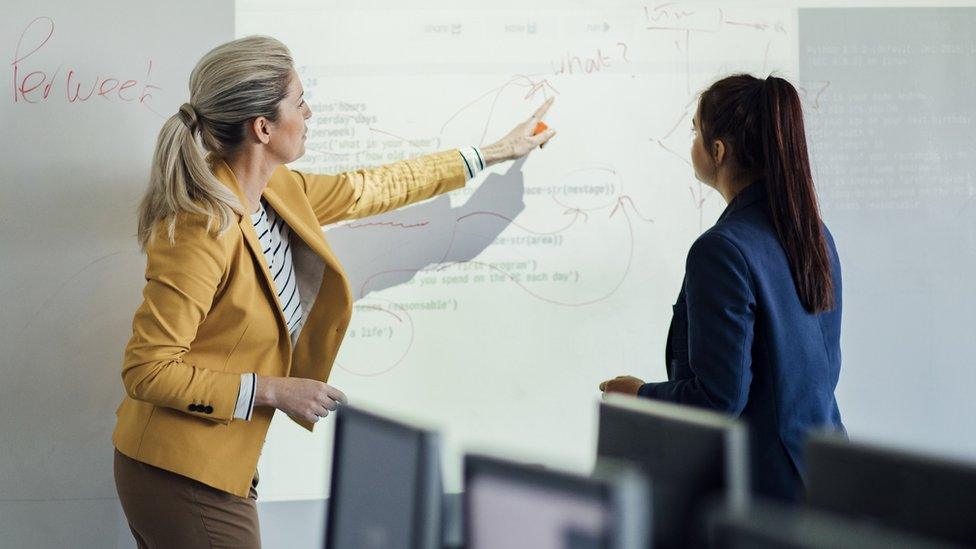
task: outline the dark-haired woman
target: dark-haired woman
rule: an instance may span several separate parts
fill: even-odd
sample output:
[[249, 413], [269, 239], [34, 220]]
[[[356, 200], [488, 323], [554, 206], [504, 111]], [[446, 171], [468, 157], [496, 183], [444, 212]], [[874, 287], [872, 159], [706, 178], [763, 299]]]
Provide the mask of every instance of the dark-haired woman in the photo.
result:
[[600, 390], [690, 405], [738, 415], [748, 422], [751, 435], [752, 487], [757, 494], [794, 501], [803, 487], [803, 443], [809, 430], [821, 428], [843, 429], [834, 392], [840, 372], [841, 270], [833, 239], [820, 217], [808, 157], [800, 99], [794, 87], [784, 79], [736, 75], [718, 81], [702, 93], [693, 122], [695, 137], [691, 152], [696, 177], [717, 190], [729, 204], [715, 225], [696, 240], [687, 256], [685, 277], [674, 310], [666, 348], [667, 382], [647, 383], [628, 375], [600, 383]]

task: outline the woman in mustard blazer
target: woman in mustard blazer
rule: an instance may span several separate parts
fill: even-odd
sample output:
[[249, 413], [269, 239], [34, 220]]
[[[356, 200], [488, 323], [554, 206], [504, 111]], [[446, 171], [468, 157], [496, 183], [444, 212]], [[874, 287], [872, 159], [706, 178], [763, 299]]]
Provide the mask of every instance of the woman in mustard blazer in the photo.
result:
[[289, 52], [279, 41], [265, 37], [248, 37], [219, 46], [202, 58], [190, 76], [190, 101], [164, 123], [157, 143], [149, 186], [139, 212], [139, 240], [147, 256], [143, 301], [134, 316], [132, 336], [125, 350], [122, 377], [127, 394], [118, 408], [114, 434], [116, 484], [122, 506], [139, 547], [260, 547], [256, 509], [257, 461], [275, 408], [283, 411], [308, 430], [346, 397], [326, 382], [350, 319], [353, 302], [343, 271], [320, 230], [322, 225], [378, 214], [462, 187], [480, 168], [526, 155], [555, 135], [552, 130], [532, 135], [551, 100], [501, 140], [481, 149], [469, 147], [335, 176], [295, 172], [283, 165], [304, 155], [305, 122], [311, 115]]

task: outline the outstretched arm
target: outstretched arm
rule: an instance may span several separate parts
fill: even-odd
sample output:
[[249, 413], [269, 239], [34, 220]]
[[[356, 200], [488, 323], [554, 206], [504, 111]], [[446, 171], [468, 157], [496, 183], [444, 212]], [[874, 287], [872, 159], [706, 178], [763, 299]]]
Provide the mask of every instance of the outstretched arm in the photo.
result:
[[465, 154], [456, 149], [401, 161], [374, 168], [367, 168], [335, 175], [322, 175], [299, 172], [293, 172], [300, 182], [320, 224], [325, 225], [344, 220], [368, 217], [431, 198], [439, 194], [462, 187], [474, 173], [473, 168], [482, 169], [497, 163], [523, 157], [550, 140], [556, 133], [551, 129], [535, 134], [536, 125], [545, 115], [554, 100], [549, 99], [528, 119], [517, 125], [505, 137], [490, 145]]

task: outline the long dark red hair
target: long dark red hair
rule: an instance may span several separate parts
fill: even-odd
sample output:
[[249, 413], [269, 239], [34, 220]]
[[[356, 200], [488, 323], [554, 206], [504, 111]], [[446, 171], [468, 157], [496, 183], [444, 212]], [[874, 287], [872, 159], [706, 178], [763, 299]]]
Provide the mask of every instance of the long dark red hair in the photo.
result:
[[784, 79], [771, 76], [763, 80], [747, 74], [738, 74], [719, 80], [703, 92], [699, 100], [698, 123], [706, 149], [716, 140], [722, 141], [734, 159], [740, 177], [761, 180], [766, 190], [770, 215], [777, 235], [785, 251], [801, 302], [807, 311], [817, 314], [834, 308], [834, 291], [831, 263], [823, 229], [809, 161], [800, 98], [794, 86]]

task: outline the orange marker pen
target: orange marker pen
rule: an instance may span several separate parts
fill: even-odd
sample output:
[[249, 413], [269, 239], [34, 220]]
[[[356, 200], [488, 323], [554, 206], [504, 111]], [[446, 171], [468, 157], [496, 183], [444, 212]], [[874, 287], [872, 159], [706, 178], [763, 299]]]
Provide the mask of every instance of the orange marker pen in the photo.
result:
[[[533, 136], [537, 135], [547, 130], [548, 126], [543, 122], [539, 121], [536, 126], [533, 132]], [[545, 144], [540, 144], [540, 148], [544, 147]]]

